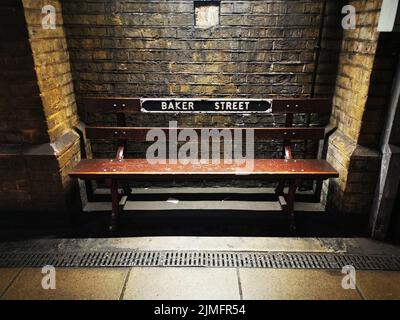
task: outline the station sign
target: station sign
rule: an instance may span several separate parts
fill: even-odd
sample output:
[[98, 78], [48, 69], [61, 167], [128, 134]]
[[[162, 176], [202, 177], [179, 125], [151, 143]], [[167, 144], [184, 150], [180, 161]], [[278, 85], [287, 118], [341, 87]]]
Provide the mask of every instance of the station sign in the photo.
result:
[[272, 99], [186, 99], [182, 98], [176, 99], [169, 99], [155, 98], [149, 99], [143, 98], [141, 101], [141, 111], [146, 113], [207, 113], [230, 114], [241, 113], [239, 114], [254, 113], [272, 113]]

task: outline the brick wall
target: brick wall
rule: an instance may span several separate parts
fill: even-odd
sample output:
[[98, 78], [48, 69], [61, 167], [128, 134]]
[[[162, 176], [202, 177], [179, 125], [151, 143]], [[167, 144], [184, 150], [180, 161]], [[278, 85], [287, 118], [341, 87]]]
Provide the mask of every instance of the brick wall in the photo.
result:
[[9, 0], [0, 2], [0, 67], [1, 71], [0, 84], [0, 143], [14, 144], [31, 143], [43, 143], [49, 141], [46, 131], [45, 117], [41, 105], [40, 92], [38, 85], [33, 63], [32, 52], [29, 41], [29, 36], [25, 26], [24, 12], [20, 1], [13, 1]]
[[32, 199], [31, 192], [30, 172], [26, 165], [26, 160], [21, 156], [15, 156], [22, 153], [22, 146], [31, 144], [48, 142], [47, 129], [45, 122], [45, 118], [41, 104], [40, 95], [33, 63], [32, 52], [29, 41], [29, 36], [25, 26], [25, 21], [22, 3], [18, 1], [1, 1], [0, 6], [0, 67], [2, 75], [0, 79], [0, 172], [1, 179], [0, 184], [0, 208], [9, 208], [13, 207], [17, 210], [29, 205]]
[[[74, 186], [67, 175], [67, 169], [75, 165], [80, 158], [79, 136], [72, 130], [78, 120], [67, 46], [62, 24], [61, 7], [59, 1], [10, 0], [2, 3], [1, 40], [0, 63], [5, 76], [0, 81], [2, 92], [0, 100], [0, 112], [3, 117], [0, 120], [0, 173], [2, 177], [0, 195], [0, 219], [9, 219], [8, 213], [18, 211], [31, 213], [18, 221], [22, 224], [34, 216], [41, 225], [47, 221], [65, 221], [69, 206], [69, 197], [73, 195]], [[57, 10], [57, 29], [42, 29], [42, 6], [52, 4]], [[47, 211], [51, 216], [42, 214]]]
[[348, 2], [356, 8], [357, 27], [353, 30], [343, 30], [342, 41], [337, 74], [331, 121], [338, 129], [330, 140], [327, 159], [340, 172], [340, 178], [331, 181], [329, 185], [328, 207], [333, 207], [332, 210], [346, 213], [351, 212], [367, 215], [371, 206], [373, 187], [365, 187], [375, 185], [377, 169], [379, 165], [379, 154], [374, 150], [370, 150], [358, 144], [364, 114], [379, 35], [376, 29], [381, 1], [372, 1], [359, 0]]
[[377, 33], [377, 26], [381, 4], [380, 0], [373, 1], [358, 0], [348, 2], [356, 8], [357, 27], [353, 30], [343, 30], [342, 40], [333, 103], [333, 113], [331, 117], [331, 123], [337, 126], [337, 130], [330, 140], [327, 159], [340, 172], [340, 177], [331, 181], [328, 189], [328, 183], [325, 183], [325, 193], [324, 197], [328, 197], [328, 207], [334, 211], [364, 215], [366, 222], [371, 209], [372, 202], [380, 168], [381, 154], [378, 147], [380, 140], [382, 128], [386, 114], [386, 109], [391, 87], [395, 60], [390, 49], [395, 43], [393, 37]]
[[359, 136], [363, 114], [368, 92], [372, 68], [374, 63], [379, 34], [376, 30], [379, 14], [381, 1], [371, 1], [360, 0], [348, 2], [356, 8], [357, 16], [357, 28], [353, 30], [344, 30], [343, 34], [342, 49], [340, 55], [340, 62], [338, 68], [338, 75], [336, 83], [336, 89], [333, 103], [334, 107], [332, 118], [332, 122], [336, 124], [338, 128], [342, 132], [353, 141], [357, 142]]
[[[64, 189], [68, 187], [70, 180], [67, 174], [67, 169], [72, 167], [80, 159], [80, 150], [77, 138], [67, 134], [78, 124], [78, 116], [71, 70], [69, 53], [65, 34], [61, 2], [57, 0], [48, 1], [24, 0], [25, 15], [29, 33], [29, 37], [33, 54], [36, 73], [40, 90], [43, 109], [45, 114], [48, 132], [51, 142], [55, 142], [65, 135], [70, 137], [74, 140], [72, 149], [62, 150], [57, 158], [61, 181]], [[52, 4], [56, 10], [56, 29], [43, 29], [38, 14], [44, 5]], [[65, 142], [58, 143], [65, 147]]]
[[264, 97], [270, 95], [306, 95], [310, 93], [311, 77], [314, 66], [314, 49], [317, 40], [321, 6], [321, 1], [221, 1], [220, 26], [209, 29], [194, 28], [194, 1], [147, 1], [69, 0], [63, 1], [64, 15], [77, 91], [81, 95], [166, 96], [231, 96]]
[[[311, 92], [322, 5], [322, 0], [297, 1], [220, 1], [220, 26], [203, 30], [194, 26], [194, 1], [105, 1], [63, 0], [63, 12], [77, 96], [101, 96], [177, 97], [250, 97], [254, 98], [310, 96]], [[144, 115], [138, 114], [128, 120], [128, 125], [166, 126], [169, 120], [176, 120], [180, 126], [225, 126], [244, 125], [251, 126], [280, 125], [285, 120], [281, 117], [252, 116], [156, 115]], [[261, 157], [280, 156], [280, 146], [265, 143], [256, 147], [256, 154]], [[115, 146], [109, 143], [92, 145], [95, 157], [110, 157], [115, 151]], [[116, 123], [114, 118], [89, 115], [85, 122], [95, 124]], [[143, 157], [146, 145], [136, 143], [128, 146], [132, 157]], [[316, 152], [310, 143], [309, 154]]]
[[[29, 37], [34, 59], [35, 69], [37, 76], [50, 139], [53, 141], [63, 134], [76, 124], [78, 120], [71, 72], [70, 67], [68, 50], [63, 26], [62, 11], [61, 5], [59, 1], [28, 1], [24, 0], [26, 21], [28, 25]], [[52, 4], [56, 10], [56, 29], [43, 29], [41, 23], [40, 15], [38, 13], [45, 4]]]
[[332, 97], [334, 93], [337, 73], [342, 41], [342, 28], [340, 28], [341, 22], [343, 16], [341, 10], [345, 2], [341, 0], [330, 1], [328, 0], [325, 7], [324, 12], [323, 26], [321, 34], [320, 45], [320, 51], [316, 76], [315, 81], [315, 87], [314, 92], [315, 96]]

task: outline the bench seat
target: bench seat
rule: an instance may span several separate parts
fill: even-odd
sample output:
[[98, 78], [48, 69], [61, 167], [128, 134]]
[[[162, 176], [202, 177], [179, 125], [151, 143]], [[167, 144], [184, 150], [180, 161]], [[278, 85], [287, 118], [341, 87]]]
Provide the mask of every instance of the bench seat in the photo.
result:
[[73, 170], [69, 172], [69, 176], [80, 178], [100, 178], [115, 179], [154, 178], [158, 179], [163, 177], [167, 179], [172, 177], [195, 178], [200, 178], [206, 175], [215, 175], [216, 178], [220, 177], [229, 178], [241, 178], [255, 179], [259, 178], [276, 179], [325, 179], [338, 177], [338, 173], [326, 160], [304, 159], [255, 159], [253, 170], [246, 172], [244, 166], [232, 164], [185, 164], [151, 164], [145, 159], [84, 159]]

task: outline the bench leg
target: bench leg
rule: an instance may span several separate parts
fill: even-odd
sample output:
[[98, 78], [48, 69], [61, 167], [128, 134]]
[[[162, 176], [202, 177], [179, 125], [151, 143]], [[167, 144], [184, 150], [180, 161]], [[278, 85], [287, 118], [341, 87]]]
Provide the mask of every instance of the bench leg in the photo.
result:
[[108, 181], [108, 184], [111, 192], [112, 208], [110, 225], [109, 226], [109, 230], [112, 232], [116, 231], [119, 213], [119, 201], [118, 188], [118, 184], [117, 180], [113, 179], [112, 179]]
[[87, 200], [88, 202], [92, 202], [94, 199], [94, 192], [92, 182], [93, 181], [85, 179], [84, 181], [86, 190], [86, 194]]
[[275, 194], [278, 196], [280, 196], [284, 194], [285, 181], [281, 180], [280, 182], [279, 180], [277, 187], [275, 189]]
[[300, 182], [297, 180], [291, 180], [289, 184], [289, 189], [288, 193], [286, 197], [287, 205], [287, 211], [289, 220], [290, 228], [291, 232], [296, 230], [295, 218], [294, 213], [294, 204], [296, 191]]
[[123, 183], [122, 187], [124, 192], [124, 193], [125, 196], [129, 196], [131, 193], [131, 189], [129, 185], [129, 183]]

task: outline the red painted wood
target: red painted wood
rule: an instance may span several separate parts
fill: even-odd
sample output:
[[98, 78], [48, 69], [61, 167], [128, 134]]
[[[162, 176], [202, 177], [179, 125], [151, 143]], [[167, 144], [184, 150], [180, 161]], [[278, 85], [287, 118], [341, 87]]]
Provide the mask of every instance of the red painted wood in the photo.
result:
[[120, 160], [114, 159], [110, 160], [104, 159], [90, 159], [86, 160], [82, 160], [74, 169], [69, 172], [69, 176], [83, 178], [117, 178], [156, 177], [161, 176], [189, 178], [190, 177], [202, 177], [207, 176], [240, 178], [254, 178], [255, 176], [273, 178], [284, 178], [289, 179], [293, 178], [312, 179], [326, 179], [332, 177], [339, 177], [337, 172], [327, 161], [310, 159], [305, 160], [265, 159], [258, 159], [254, 160], [254, 166], [252, 170], [246, 173], [244, 165], [226, 164], [201, 164], [197, 165], [193, 164], [151, 164], [145, 159], [126, 159]]

